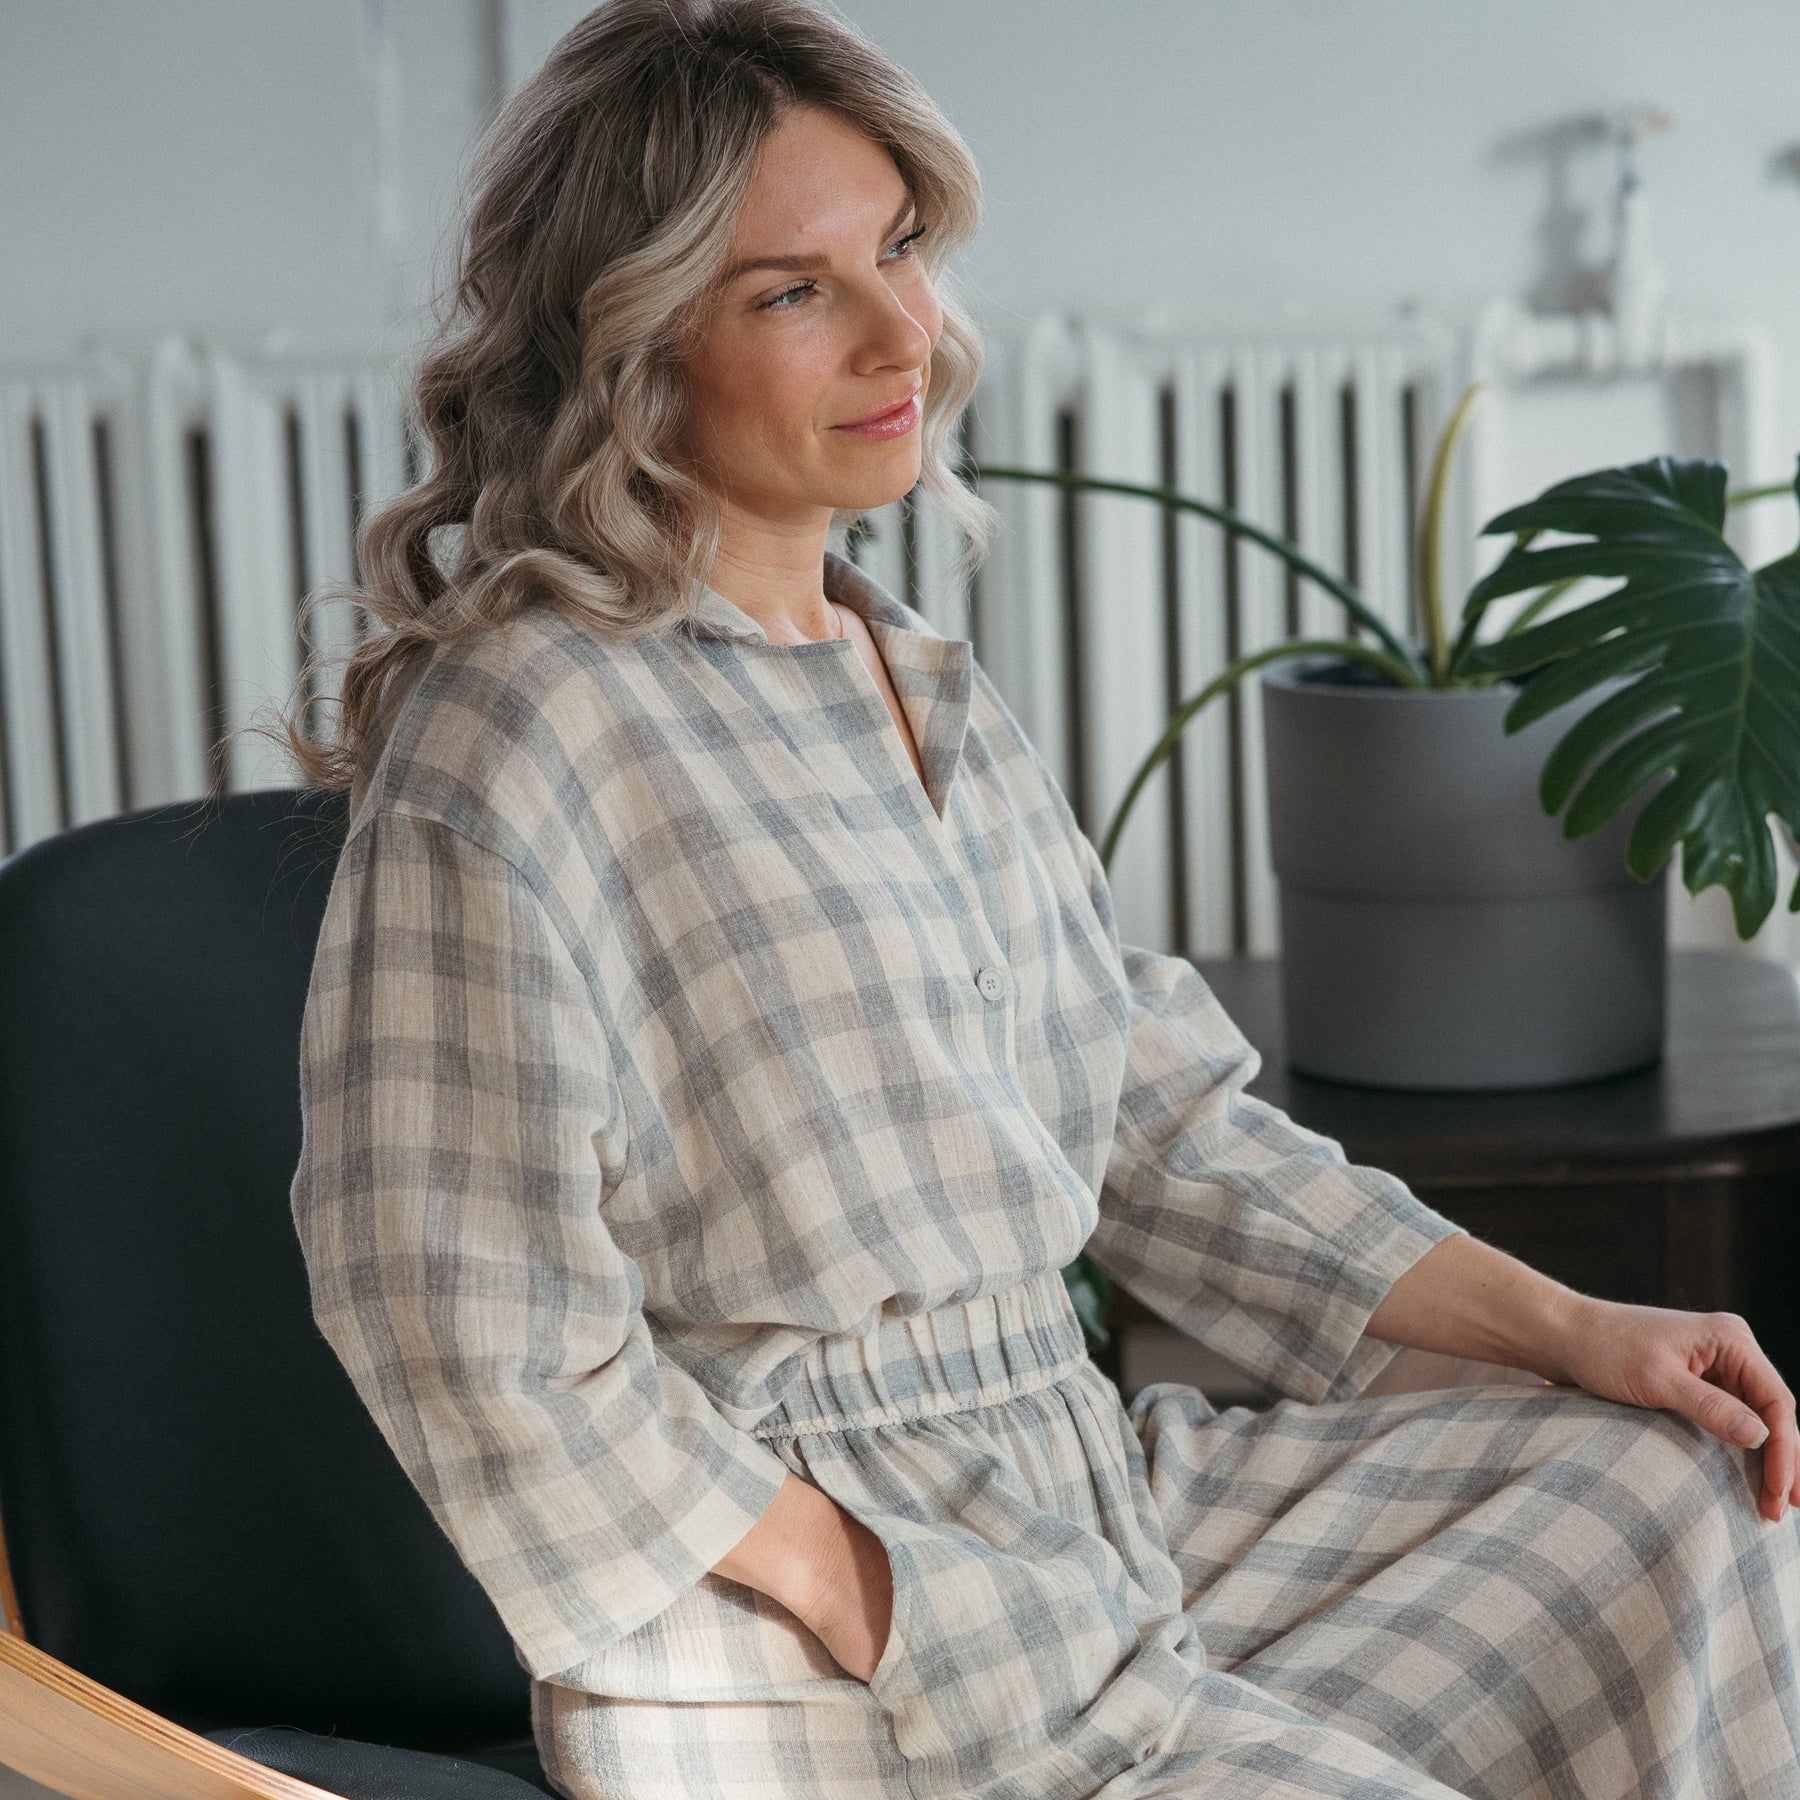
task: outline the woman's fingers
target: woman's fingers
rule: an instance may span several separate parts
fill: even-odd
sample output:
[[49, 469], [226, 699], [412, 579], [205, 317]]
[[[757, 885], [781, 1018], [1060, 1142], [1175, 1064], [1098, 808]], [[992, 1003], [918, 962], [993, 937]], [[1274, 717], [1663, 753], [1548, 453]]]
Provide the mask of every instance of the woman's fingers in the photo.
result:
[[[1786, 1513], [1791, 1493], [1800, 1477], [1800, 1430], [1796, 1426], [1795, 1398], [1744, 1322], [1732, 1314], [1733, 1335], [1742, 1339], [1737, 1348], [1732, 1384], [1768, 1427], [1769, 1435], [1763, 1446], [1763, 1514], [1777, 1521]], [[1726, 1372], [1715, 1378], [1727, 1379]]]
[[1764, 1511], [1769, 1516], [1778, 1520], [1786, 1514], [1800, 1459], [1800, 1434], [1796, 1433], [1790, 1412], [1788, 1421], [1771, 1427], [1771, 1436], [1764, 1448]]
[[1674, 1377], [1672, 1406], [1724, 1441], [1748, 1448], [1755, 1448], [1771, 1435], [1770, 1427], [1758, 1412], [1746, 1406], [1729, 1391], [1684, 1371]]
[[1698, 1313], [1612, 1302], [1590, 1302], [1583, 1332], [1570, 1356], [1571, 1379], [1589, 1391], [1636, 1404], [1679, 1412], [1727, 1443], [1762, 1451], [1759, 1511], [1770, 1521], [1782, 1520], [1790, 1505], [1800, 1505], [1800, 1437], [1795, 1397], [1740, 1315], [1729, 1312]]
[[1763, 1511], [1768, 1518], [1779, 1520], [1785, 1514], [1794, 1488], [1800, 1483], [1800, 1429], [1796, 1425], [1795, 1397], [1752, 1337], [1746, 1349], [1739, 1385], [1745, 1399], [1752, 1404], [1769, 1428], [1769, 1437], [1763, 1448]]
[[[1762, 1448], [1762, 1488], [1758, 1508], [1769, 1520], [1781, 1520], [1792, 1498], [1800, 1498], [1800, 1428], [1796, 1427], [1795, 1398], [1741, 1319], [1726, 1314], [1717, 1342], [1699, 1351], [1687, 1368], [1674, 1377], [1674, 1405], [1716, 1436], [1745, 1448]], [[1695, 1361], [1710, 1365], [1696, 1371]]]

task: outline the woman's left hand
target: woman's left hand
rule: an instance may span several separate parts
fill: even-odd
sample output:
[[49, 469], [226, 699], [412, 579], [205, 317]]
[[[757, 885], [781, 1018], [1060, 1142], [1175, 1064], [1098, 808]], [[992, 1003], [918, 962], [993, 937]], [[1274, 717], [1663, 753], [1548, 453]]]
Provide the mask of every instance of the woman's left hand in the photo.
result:
[[1763, 1450], [1763, 1484], [1759, 1507], [1766, 1519], [1781, 1520], [1790, 1502], [1800, 1502], [1800, 1435], [1797, 1431], [1795, 1398], [1741, 1316], [1728, 1312], [1700, 1313], [1581, 1297], [1581, 1304], [1571, 1310], [1556, 1360], [1560, 1379], [1607, 1398], [1679, 1412], [1727, 1443]]

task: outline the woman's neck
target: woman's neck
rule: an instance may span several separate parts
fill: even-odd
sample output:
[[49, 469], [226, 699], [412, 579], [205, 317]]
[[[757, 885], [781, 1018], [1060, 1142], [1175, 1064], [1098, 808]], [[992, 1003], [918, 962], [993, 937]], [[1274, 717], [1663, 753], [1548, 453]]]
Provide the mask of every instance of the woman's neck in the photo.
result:
[[825, 588], [825, 546], [823, 533], [803, 537], [764, 533], [749, 542], [726, 540], [715, 555], [706, 583], [759, 623], [772, 643], [799, 643], [834, 639], [844, 634], [843, 621], [830, 603]]

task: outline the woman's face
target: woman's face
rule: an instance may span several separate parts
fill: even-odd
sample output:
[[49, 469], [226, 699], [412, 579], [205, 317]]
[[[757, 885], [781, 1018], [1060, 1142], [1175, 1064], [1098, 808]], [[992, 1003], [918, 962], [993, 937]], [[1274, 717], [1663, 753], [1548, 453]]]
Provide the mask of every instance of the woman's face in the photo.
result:
[[[880, 506], [911, 490], [922, 467], [919, 416], [943, 314], [910, 236], [918, 223], [902, 177], [888, 153], [833, 112], [797, 106], [764, 142], [703, 337], [685, 362], [692, 405], [686, 442], [697, 472], [728, 509], [782, 529], [823, 530], [831, 509]], [[915, 394], [919, 398], [885, 435], [844, 429]]]

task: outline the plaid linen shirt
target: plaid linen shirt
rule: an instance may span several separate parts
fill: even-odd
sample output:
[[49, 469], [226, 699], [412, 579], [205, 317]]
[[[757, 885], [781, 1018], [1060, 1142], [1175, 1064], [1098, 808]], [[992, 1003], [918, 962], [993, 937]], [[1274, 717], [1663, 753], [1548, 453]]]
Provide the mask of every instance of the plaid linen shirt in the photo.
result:
[[825, 589], [866, 619], [923, 756], [923, 785], [854, 641], [773, 645], [749, 614], [702, 586], [693, 617], [639, 640], [611, 639], [545, 607], [433, 654], [403, 701], [356, 801], [325, 914], [305, 1012], [300, 1077], [305, 1137], [291, 1195], [317, 1321], [404, 1468], [493, 1602], [534, 1679], [576, 1668], [666, 1607], [740, 1539], [774, 1498], [788, 1470], [751, 1432], [814, 1340], [1008, 1288], [1087, 1249], [1123, 1287], [1179, 1328], [1296, 1400], [1331, 1402], [1359, 1393], [1395, 1348], [1360, 1334], [1392, 1282], [1454, 1227], [1404, 1186], [1242, 1091], [1259, 1059], [1188, 961], [1120, 944], [1100, 863], [1053, 778], [971, 653], [833, 553]]

